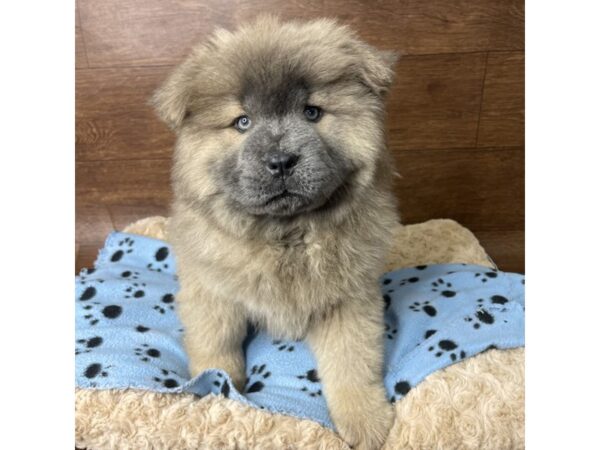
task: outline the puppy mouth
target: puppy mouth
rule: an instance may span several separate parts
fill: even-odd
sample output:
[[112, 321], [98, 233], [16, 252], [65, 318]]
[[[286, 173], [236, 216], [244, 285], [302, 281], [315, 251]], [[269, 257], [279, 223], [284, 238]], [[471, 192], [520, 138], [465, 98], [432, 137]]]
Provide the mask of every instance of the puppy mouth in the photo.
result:
[[283, 191], [269, 198], [264, 204], [264, 206], [268, 206], [273, 204], [279, 201], [294, 198], [298, 198], [296, 199], [300, 200], [304, 199], [304, 196], [300, 194], [293, 192], [289, 191], [285, 188]]

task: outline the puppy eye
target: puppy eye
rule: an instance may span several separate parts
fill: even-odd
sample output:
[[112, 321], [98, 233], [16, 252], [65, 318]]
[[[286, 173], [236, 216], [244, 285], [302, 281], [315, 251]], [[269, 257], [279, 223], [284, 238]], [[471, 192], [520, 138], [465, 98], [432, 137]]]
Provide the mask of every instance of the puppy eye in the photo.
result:
[[309, 121], [316, 122], [320, 119], [322, 115], [322, 111], [319, 107], [313, 106], [306, 106], [304, 110], [304, 114], [305, 116]]
[[241, 133], [245, 132], [246, 131], [250, 128], [252, 123], [250, 119], [247, 115], [243, 115], [235, 119], [233, 124], [236, 129]]

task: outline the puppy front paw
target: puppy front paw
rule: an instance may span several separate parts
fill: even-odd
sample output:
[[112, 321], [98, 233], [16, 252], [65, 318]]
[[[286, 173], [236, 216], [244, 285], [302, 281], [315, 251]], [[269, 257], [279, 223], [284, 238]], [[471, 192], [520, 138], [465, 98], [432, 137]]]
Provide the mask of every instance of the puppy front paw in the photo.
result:
[[386, 399], [383, 387], [374, 387], [348, 393], [342, 397], [338, 397], [335, 402], [330, 406], [332, 418], [339, 434], [355, 450], [376, 450], [382, 447], [393, 424], [395, 414], [393, 407]]
[[189, 366], [190, 375], [193, 377], [201, 373], [207, 369], [213, 368], [222, 370], [229, 374], [237, 390], [241, 392], [244, 386], [245, 376], [245, 366], [242, 355], [232, 354], [230, 355], [216, 355], [212, 356], [200, 355], [190, 355]]

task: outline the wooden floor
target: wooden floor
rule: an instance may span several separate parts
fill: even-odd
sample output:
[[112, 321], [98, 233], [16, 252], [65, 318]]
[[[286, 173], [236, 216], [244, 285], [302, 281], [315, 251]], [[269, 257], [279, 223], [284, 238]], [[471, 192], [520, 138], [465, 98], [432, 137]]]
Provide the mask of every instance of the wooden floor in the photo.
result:
[[524, 0], [434, 0], [423, 2], [404, 0], [361, 1], [357, 0], [193, 0], [103, 0], [76, 0], [76, 227], [77, 269], [90, 265], [107, 233], [141, 217], [167, 213], [170, 200], [169, 174], [173, 137], [146, 103], [152, 92], [195, 43], [203, 39], [216, 25], [231, 27], [262, 12], [276, 12], [284, 18], [336, 17], [355, 28], [363, 38], [378, 47], [400, 51], [404, 55], [397, 66], [397, 79], [388, 101], [389, 144], [403, 178], [396, 184], [404, 223], [412, 223], [449, 216], [473, 230], [501, 269], [524, 272]]

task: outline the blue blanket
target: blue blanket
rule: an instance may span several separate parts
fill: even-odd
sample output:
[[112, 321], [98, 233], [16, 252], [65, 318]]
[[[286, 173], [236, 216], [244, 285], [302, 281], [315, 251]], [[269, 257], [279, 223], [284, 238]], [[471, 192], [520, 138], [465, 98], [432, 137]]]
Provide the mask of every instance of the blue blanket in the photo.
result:
[[[235, 390], [227, 373], [213, 368], [191, 379], [187, 369], [187, 359], [181, 340], [183, 329], [177, 315], [175, 296], [178, 288], [174, 256], [169, 245], [163, 241], [124, 233], [115, 232], [109, 235], [93, 268], [83, 270], [76, 278], [76, 385], [83, 388], [110, 389], [136, 388], [162, 392], [188, 392], [198, 395], [219, 394], [255, 407], [311, 419], [333, 429], [315, 361], [307, 345], [301, 341], [274, 340], [265, 333], [250, 332], [245, 343], [247, 380], [243, 392]], [[505, 273], [481, 266], [461, 264], [445, 264], [414, 267], [386, 273], [380, 278], [382, 299], [385, 304], [385, 366], [384, 383], [391, 402], [399, 399], [432, 372], [491, 348], [507, 349], [524, 345], [524, 279], [522, 275]]]

